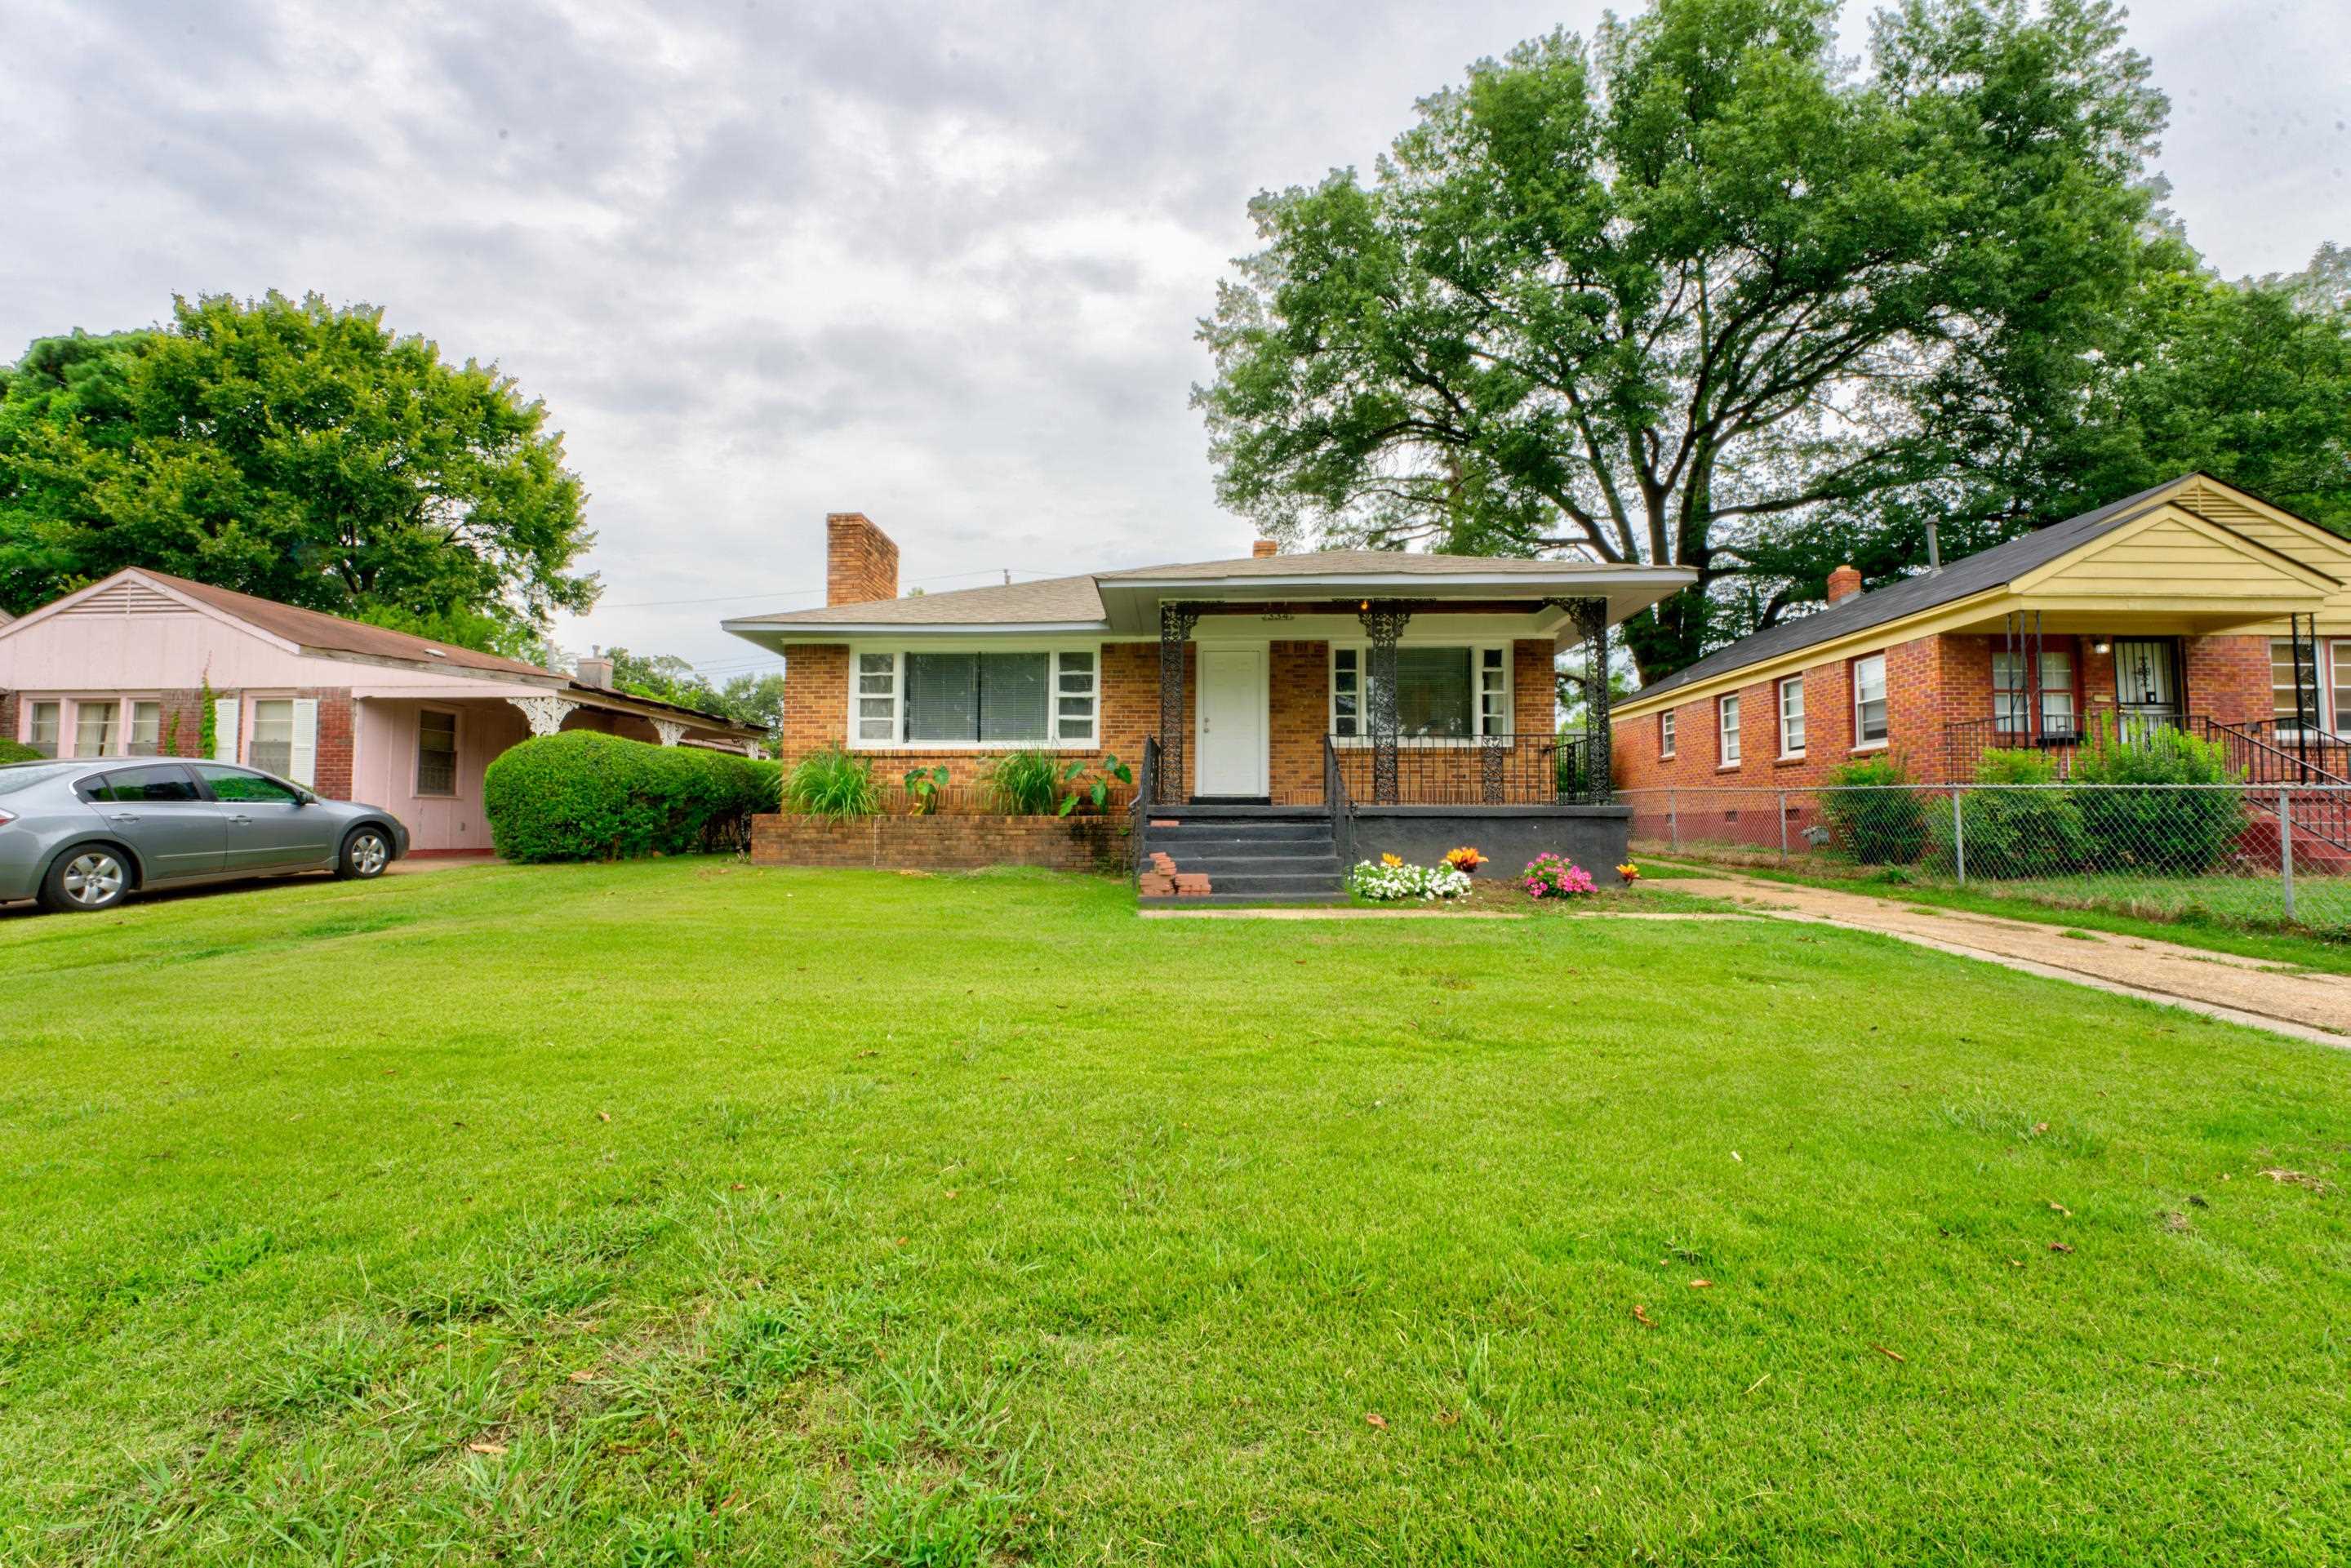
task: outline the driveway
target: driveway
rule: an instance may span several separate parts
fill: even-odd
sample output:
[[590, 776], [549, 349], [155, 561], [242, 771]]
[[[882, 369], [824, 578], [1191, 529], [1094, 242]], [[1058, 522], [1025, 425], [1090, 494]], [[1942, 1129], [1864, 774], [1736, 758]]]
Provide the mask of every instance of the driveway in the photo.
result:
[[1868, 931], [2030, 972], [2143, 998], [2342, 1048], [2351, 1048], [2351, 977], [2303, 971], [2283, 964], [2109, 933], [2063, 934], [2067, 928], [1969, 912], [1926, 910], [1893, 900], [1818, 887], [1782, 883], [1722, 873], [1670, 883], [1677, 890], [1729, 899], [1759, 914]]

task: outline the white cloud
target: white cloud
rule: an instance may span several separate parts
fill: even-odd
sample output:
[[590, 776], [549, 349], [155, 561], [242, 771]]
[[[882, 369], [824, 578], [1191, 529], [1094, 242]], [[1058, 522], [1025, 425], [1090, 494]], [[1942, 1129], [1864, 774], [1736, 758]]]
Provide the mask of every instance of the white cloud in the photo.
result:
[[[589, 486], [608, 604], [565, 638], [669, 650], [725, 665], [758, 656], [716, 629], [719, 615], [821, 583], [821, 513], [862, 507], [901, 540], [907, 577], [955, 587], [1003, 567], [1048, 571], [1241, 551], [1251, 530], [1217, 509], [1189, 385], [1207, 370], [1192, 333], [1229, 257], [1251, 247], [1248, 196], [1372, 160], [1409, 120], [1414, 99], [1557, 23], [1589, 30], [1597, 0], [1085, 5], [1068, 0], [1000, 0], [947, 6], [714, 0], [699, 5], [423, 4], [366, 14], [327, 3], [5, 0], [0, 52], [12, 65], [0, 120], [13, 151], [0, 354], [41, 333], [154, 321], [175, 291], [306, 289], [373, 302], [455, 356], [495, 360], [552, 408]], [[2145, 0], [2130, 26], [2176, 109], [2165, 163], [2192, 238], [2231, 274], [2299, 267], [2322, 238], [2351, 239], [2349, 10], [2329, 0], [2219, 8], [2199, 0]]]

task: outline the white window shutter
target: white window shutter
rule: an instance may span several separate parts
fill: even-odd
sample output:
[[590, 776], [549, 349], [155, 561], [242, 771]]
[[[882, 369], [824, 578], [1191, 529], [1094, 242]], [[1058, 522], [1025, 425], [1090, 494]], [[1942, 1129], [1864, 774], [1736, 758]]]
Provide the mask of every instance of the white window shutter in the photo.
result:
[[296, 699], [292, 705], [293, 725], [290, 769], [293, 781], [306, 788], [315, 785], [319, 702], [315, 699]]
[[213, 760], [233, 764], [238, 760], [238, 725], [240, 700], [235, 697], [221, 697], [214, 701], [214, 721], [215, 743]]

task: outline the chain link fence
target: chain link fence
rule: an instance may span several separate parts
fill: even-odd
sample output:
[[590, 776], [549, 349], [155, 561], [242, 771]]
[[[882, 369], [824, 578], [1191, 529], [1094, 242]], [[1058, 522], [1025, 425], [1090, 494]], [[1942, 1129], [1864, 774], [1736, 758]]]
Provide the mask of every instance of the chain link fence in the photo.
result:
[[2335, 784], [2250, 785], [1958, 784], [1803, 789], [1665, 788], [1619, 791], [1618, 801], [1632, 807], [1635, 850], [1735, 864], [1778, 866], [1812, 874], [1956, 887], [2060, 908], [2103, 909], [2146, 917], [2304, 933], [2351, 942], [2351, 787]]

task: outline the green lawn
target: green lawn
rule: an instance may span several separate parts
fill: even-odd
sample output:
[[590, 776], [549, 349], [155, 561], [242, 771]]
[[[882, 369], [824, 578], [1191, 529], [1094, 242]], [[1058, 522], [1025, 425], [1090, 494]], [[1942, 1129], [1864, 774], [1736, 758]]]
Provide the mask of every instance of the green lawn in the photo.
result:
[[181, 899], [93, 919], [0, 917], [0, 1562], [1147, 1563], [2331, 1561], [2349, 1553], [2351, 1057], [1854, 933], [1726, 921], [1139, 921], [1125, 886], [1097, 879], [771, 872], [684, 860], [606, 868], [493, 869]]

